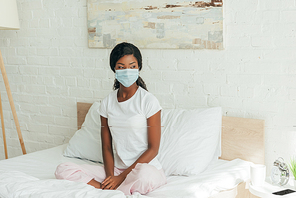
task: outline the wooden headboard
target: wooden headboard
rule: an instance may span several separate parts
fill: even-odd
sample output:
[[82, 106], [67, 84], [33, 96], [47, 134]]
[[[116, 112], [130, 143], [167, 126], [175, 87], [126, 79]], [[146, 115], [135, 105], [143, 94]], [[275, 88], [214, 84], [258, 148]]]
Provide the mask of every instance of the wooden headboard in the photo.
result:
[[[232, 160], [238, 158], [249, 161], [259, 164], [264, 164], [264, 120], [252, 119], [232, 117], [227, 117], [223, 116], [222, 121], [222, 154], [221, 159], [228, 160]], [[85, 103], [77, 102], [77, 121], [78, 129], [80, 129], [84, 121], [86, 115], [88, 111], [92, 104], [90, 103]]]

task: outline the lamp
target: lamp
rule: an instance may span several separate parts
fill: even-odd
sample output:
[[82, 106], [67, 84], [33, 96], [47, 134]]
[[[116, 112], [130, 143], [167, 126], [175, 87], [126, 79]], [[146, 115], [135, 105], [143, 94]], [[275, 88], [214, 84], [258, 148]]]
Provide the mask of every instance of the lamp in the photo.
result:
[[[16, 0], [0, 0], [0, 30], [15, 30], [19, 29], [19, 24], [17, 7]], [[0, 67], [7, 93], [12, 112], [16, 127], [23, 154], [26, 154], [26, 152], [21, 132], [19, 123], [16, 112], [8, 80], [3, 60], [2, 55], [0, 50]], [[5, 152], [5, 156], [6, 160], [8, 158], [7, 149], [6, 138], [5, 134], [4, 121], [2, 105], [1, 98], [1, 93], [0, 95], [0, 108], [1, 122], [3, 135], [3, 139]]]

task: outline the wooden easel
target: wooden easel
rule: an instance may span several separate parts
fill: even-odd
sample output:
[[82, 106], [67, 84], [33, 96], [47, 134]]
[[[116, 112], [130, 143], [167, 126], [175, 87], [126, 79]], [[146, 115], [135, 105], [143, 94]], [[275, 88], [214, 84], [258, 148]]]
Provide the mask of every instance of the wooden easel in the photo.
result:
[[[16, 111], [13, 100], [9, 84], [5, 68], [1, 52], [0, 50], [0, 67], [7, 93], [13, 116], [15, 123], [17, 131], [23, 154], [26, 154], [26, 151], [22, 135], [20, 128], [19, 122], [17, 116]], [[2, 128], [3, 138], [5, 153], [5, 158], [8, 159], [7, 148], [6, 138], [4, 124], [3, 110], [2, 108], [1, 93], [0, 95], [0, 108], [1, 122]]]

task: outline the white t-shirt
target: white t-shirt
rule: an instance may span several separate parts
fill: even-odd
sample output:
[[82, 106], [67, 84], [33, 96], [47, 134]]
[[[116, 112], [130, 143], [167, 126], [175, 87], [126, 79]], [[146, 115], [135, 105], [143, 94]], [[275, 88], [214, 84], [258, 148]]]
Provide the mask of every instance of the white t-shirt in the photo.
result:
[[[147, 150], [148, 146], [147, 123], [147, 119], [162, 109], [156, 97], [152, 94], [148, 92], [143, 88], [139, 87], [136, 92], [131, 98], [127, 100], [122, 102], [118, 102], [117, 98], [117, 94], [118, 90], [111, 92], [101, 103], [101, 105], [98, 111], [100, 115], [108, 119], [108, 123], [112, 137], [115, 149], [114, 158], [114, 162], [116, 167], [120, 169], [125, 169], [129, 167]], [[155, 158], [148, 163], [154, 166], [158, 169], [162, 169], [161, 165], [158, 160]]]

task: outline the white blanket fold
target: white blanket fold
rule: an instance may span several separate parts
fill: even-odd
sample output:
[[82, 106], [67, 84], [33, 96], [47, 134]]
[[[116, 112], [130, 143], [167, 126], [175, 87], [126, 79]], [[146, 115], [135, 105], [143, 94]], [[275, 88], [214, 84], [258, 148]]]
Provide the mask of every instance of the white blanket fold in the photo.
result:
[[39, 180], [39, 179], [18, 171], [14, 171], [6, 172], [0, 171], [0, 197], [3, 198], [57, 198], [61, 197], [66, 198], [103, 198], [125, 198], [126, 196], [120, 191], [103, 190], [97, 189], [91, 186], [84, 183], [74, 182], [63, 180], [51, 179]]

